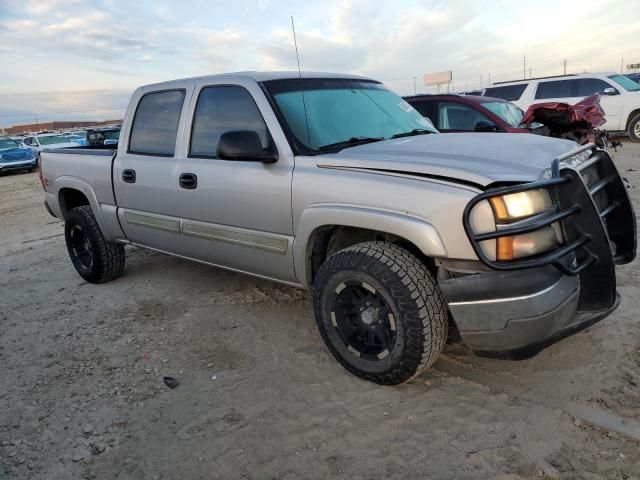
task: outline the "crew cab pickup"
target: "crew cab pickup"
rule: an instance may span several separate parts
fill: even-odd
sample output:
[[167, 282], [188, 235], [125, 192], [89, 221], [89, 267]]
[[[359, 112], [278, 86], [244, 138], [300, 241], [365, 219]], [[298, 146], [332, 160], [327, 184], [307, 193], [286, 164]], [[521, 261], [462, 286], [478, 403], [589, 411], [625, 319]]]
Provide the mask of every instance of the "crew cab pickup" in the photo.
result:
[[228, 74], [173, 81], [141, 87], [134, 92], [123, 123], [118, 149], [62, 149], [43, 152], [40, 172], [48, 211], [65, 222], [65, 240], [72, 263], [85, 280], [101, 284], [123, 275], [126, 243], [312, 290], [316, 323], [329, 350], [345, 368], [356, 375], [383, 385], [405, 382], [433, 364], [443, 347], [452, 321], [468, 348], [481, 355], [513, 359], [530, 357], [552, 343], [603, 319], [619, 305], [614, 266], [632, 261], [636, 253], [635, 215], [623, 182], [608, 154], [590, 145], [579, 147], [571, 141], [529, 135], [470, 133], [442, 135], [408, 103], [376, 81], [358, 76], [282, 72]]

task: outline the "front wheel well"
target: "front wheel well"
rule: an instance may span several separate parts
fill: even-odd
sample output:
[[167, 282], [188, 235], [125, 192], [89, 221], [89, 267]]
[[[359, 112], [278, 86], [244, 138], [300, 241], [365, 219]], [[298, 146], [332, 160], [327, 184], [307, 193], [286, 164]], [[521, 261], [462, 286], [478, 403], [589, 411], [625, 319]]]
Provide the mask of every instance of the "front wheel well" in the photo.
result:
[[61, 211], [64, 218], [66, 218], [69, 212], [74, 208], [85, 205], [90, 205], [89, 201], [85, 194], [78, 190], [71, 188], [62, 188], [59, 193], [59, 202]]
[[339, 251], [359, 243], [374, 241], [382, 241], [400, 246], [412, 253], [435, 275], [437, 269], [434, 259], [425, 255], [414, 243], [402, 237], [386, 232], [363, 228], [340, 225], [327, 225], [317, 229], [312, 236], [311, 246], [309, 250], [308, 265], [309, 285], [312, 285], [320, 267], [327, 258]]
[[636, 109], [631, 112], [630, 113], [627, 119], [625, 130], [628, 130], [630, 126], [631, 122], [636, 116], [640, 114], [640, 108]]

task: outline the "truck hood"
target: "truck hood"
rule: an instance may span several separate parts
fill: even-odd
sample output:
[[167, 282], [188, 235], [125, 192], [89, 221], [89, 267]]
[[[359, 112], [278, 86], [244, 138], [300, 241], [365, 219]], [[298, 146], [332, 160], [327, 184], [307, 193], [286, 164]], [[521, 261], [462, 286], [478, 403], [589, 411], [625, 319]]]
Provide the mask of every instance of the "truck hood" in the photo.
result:
[[525, 182], [539, 180], [549, 168], [553, 159], [579, 147], [575, 142], [531, 134], [489, 133], [453, 133], [449, 134], [433, 134], [393, 139], [347, 148], [335, 154], [315, 156], [318, 167], [372, 170], [421, 175], [443, 178], [484, 187], [495, 182]]

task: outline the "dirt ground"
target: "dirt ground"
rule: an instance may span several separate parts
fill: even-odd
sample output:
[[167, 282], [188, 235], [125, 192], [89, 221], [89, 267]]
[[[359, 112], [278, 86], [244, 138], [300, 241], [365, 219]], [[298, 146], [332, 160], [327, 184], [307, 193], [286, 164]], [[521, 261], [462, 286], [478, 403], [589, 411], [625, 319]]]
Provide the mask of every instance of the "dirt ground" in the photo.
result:
[[[134, 248], [128, 248], [126, 274], [117, 281], [99, 286], [86, 283], [74, 270], [65, 250], [62, 223], [46, 214], [37, 173], [0, 176], [0, 478], [31, 479], [327, 479], [433, 478], [438, 479], [640, 479], [640, 291], [638, 262], [618, 269], [618, 286], [623, 302], [614, 314], [591, 328], [553, 346], [529, 361], [511, 362], [476, 358], [460, 344], [450, 344], [432, 370], [401, 387], [382, 387], [354, 378], [329, 356], [316, 330], [307, 292]], [[640, 146], [627, 143], [615, 157], [621, 172], [633, 185], [640, 185]], [[161, 378], [168, 375], [180, 380], [176, 389], [167, 388]], [[639, 209], [640, 187], [630, 190]]]

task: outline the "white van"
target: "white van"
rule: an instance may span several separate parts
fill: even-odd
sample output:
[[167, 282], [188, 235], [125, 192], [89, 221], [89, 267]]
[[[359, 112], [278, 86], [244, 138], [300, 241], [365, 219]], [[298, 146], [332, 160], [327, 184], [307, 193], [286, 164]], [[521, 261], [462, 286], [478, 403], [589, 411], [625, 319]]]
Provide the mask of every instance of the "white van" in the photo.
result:
[[607, 122], [601, 127], [611, 132], [625, 132], [634, 142], [640, 142], [640, 85], [627, 77], [613, 73], [584, 73], [550, 77], [544, 77], [525, 80], [494, 83], [483, 92], [485, 96], [495, 97], [510, 101], [526, 111], [531, 104], [546, 102], [561, 102], [574, 104], [587, 96], [597, 93], [601, 94], [600, 103], [606, 113]]

